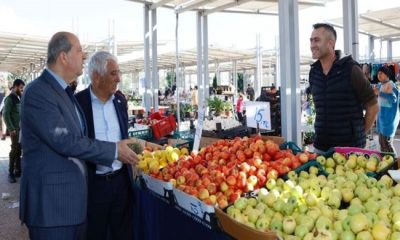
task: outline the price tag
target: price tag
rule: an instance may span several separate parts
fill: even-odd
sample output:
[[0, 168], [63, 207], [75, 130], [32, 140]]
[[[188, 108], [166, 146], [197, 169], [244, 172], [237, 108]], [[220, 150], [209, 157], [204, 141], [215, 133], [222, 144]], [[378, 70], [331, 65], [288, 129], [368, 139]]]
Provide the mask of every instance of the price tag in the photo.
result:
[[249, 102], [245, 102], [246, 114], [247, 125], [248, 127], [257, 128], [257, 124], [258, 124], [260, 129], [269, 130], [271, 130], [271, 120], [270, 107], [270, 103], [268, 102], [263, 102], [247, 101]]

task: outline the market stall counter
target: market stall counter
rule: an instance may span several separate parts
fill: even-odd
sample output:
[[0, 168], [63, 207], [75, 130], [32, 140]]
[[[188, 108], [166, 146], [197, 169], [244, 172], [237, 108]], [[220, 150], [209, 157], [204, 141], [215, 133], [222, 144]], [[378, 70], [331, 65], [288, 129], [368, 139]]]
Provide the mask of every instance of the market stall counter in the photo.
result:
[[202, 240], [206, 239], [213, 240], [231, 240], [232, 238], [225, 233], [219, 230], [212, 230], [201, 224], [182, 212], [176, 209], [175, 207], [146, 189], [135, 187], [135, 211], [135, 239], [146, 240], [146, 239], [157, 240], [168, 240], [172, 239], [177, 240], [184, 240], [188, 239], [193, 240]]
[[[135, 115], [142, 114], [145, 112], [145, 108], [141, 106], [129, 106], [129, 110], [128, 108], [129, 114]], [[169, 108], [169, 106], [158, 106], [160, 114], [165, 114], [165, 113]], [[150, 112], [153, 113], [154, 113], [154, 110], [152, 106]]]

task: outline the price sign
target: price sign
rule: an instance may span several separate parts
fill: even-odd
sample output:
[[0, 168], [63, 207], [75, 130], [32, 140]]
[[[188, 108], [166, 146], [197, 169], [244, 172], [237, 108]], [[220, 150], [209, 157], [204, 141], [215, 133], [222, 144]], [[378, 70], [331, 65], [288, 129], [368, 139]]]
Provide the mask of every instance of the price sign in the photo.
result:
[[260, 129], [271, 130], [271, 122], [270, 107], [270, 103], [268, 102], [263, 102], [247, 101], [249, 102], [245, 102], [246, 114], [247, 125], [248, 127], [257, 128], [257, 123]]

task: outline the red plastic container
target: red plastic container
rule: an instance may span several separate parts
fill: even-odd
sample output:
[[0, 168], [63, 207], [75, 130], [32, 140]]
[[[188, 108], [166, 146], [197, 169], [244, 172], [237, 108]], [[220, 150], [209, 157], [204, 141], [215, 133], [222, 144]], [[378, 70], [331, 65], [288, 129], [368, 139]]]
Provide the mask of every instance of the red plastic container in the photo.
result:
[[[160, 138], [169, 134], [176, 129], [176, 122], [174, 116], [170, 115], [170, 116], [163, 118], [156, 123], [151, 126], [153, 133], [153, 137], [156, 139], [160, 139]], [[158, 118], [153, 118], [156, 119]]]

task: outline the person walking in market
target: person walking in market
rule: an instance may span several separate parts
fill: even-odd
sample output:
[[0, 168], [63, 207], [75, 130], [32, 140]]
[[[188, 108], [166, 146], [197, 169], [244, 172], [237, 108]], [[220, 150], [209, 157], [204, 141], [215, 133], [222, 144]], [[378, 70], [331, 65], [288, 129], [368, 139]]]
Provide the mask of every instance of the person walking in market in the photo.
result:
[[1, 91], [1, 89], [0, 88], [1, 93], [0, 91], [0, 138], [3, 142], [5, 140], [6, 136], [5, 127], [3, 127], [3, 111], [4, 107], [5, 93]]
[[377, 125], [377, 130], [379, 134], [379, 140], [380, 148], [382, 152], [389, 152], [397, 154], [393, 144], [393, 141], [399, 121], [400, 114], [399, 113], [399, 91], [395, 83], [389, 79], [391, 69], [385, 66], [383, 66], [378, 69], [378, 75], [377, 75], [379, 82], [378, 86], [374, 89], [379, 99], [379, 106], [380, 110], [378, 114]]
[[111, 167], [115, 159], [128, 164], [137, 164], [137, 156], [127, 145], [134, 142], [130, 140], [112, 141], [102, 141], [88, 138], [85, 117], [75, 98], [69, 85], [73, 81], [77, 79], [83, 72], [84, 61], [86, 57], [79, 40], [76, 35], [68, 32], [58, 32], [52, 36], [48, 44], [47, 55], [47, 65], [40, 76], [27, 86], [21, 101], [21, 115], [22, 147], [24, 152], [22, 162], [22, 173], [20, 188], [20, 218], [22, 223], [27, 225], [30, 240], [81, 240], [86, 239], [87, 198], [87, 171], [85, 162], [89, 161], [93, 163]]
[[13, 83], [11, 93], [5, 98], [4, 102], [3, 113], [3, 117], [7, 128], [10, 134], [11, 142], [11, 149], [9, 155], [9, 172], [8, 179], [10, 183], [15, 183], [17, 178], [21, 176], [21, 146], [19, 141], [20, 123], [20, 101], [23, 91], [25, 85], [24, 81], [20, 79], [16, 79]]
[[236, 110], [238, 118], [238, 121], [243, 124], [244, 116], [243, 118], [244, 110], [244, 94], [241, 92], [239, 95], [236, 105]]
[[249, 97], [250, 101], [254, 101], [255, 93], [254, 88], [249, 85], [251, 84], [248, 84], [246, 91], [246, 93]]
[[[318, 59], [311, 66], [309, 77], [310, 89], [314, 101], [316, 114], [315, 125], [315, 139], [314, 146], [316, 153], [322, 153], [335, 146], [344, 146], [365, 148], [366, 142], [366, 133], [372, 126], [379, 110], [377, 99], [371, 86], [362, 71], [357, 62], [353, 60], [351, 56], [342, 56], [340, 51], [335, 51], [336, 35], [336, 31], [331, 25], [323, 23], [318, 23], [313, 25], [313, 30], [310, 39], [310, 47], [313, 59]], [[365, 108], [365, 115], [362, 113]]]
[[[113, 162], [111, 167], [87, 162], [88, 176], [88, 202], [87, 225], [87, 240], [104, 240], [111, 239], [116, 240], [133, 239], [133, 188], [132, 168], [116, 159]], [[106, 141], [116, 142], [122, 139], [128, 139], [128, 112], [126, 98], [117, 91], [117, 86], [120, 81], [120, 72], [117, 58], [108, 52], [101, 51], [95, 53], [91, 58], [88, 65], [88, 71], [91, 81], [91, 85], [87, 88], [76, 95], [78, 102], [82, 109], [87, 121], [88, 135], [91, 138]]]

